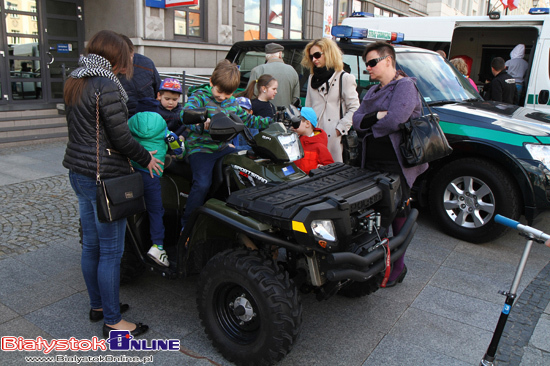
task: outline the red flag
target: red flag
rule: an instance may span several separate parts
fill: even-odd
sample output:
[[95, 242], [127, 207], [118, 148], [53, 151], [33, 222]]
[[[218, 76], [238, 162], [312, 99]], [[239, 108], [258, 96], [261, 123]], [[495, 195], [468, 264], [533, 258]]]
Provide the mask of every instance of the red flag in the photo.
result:
[[511, 10], [512, 10], [516, 9], [519, 3], [519, 0], [500, 0], [502, 4], [504, 9], [508, 8]]

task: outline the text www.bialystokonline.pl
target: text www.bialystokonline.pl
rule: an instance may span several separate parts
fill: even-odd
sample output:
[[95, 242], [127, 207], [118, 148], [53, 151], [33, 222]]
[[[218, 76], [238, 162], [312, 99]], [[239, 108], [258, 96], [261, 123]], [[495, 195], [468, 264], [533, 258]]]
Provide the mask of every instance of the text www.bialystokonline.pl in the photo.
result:
[[110, 362], [129, 363], [127, 362], [136, 363], [153, 363], [153, 355], [140, 357], [139, 356], [111, 355], [89, 356], [60, 355], [55, 356], [26, 356], [24, 361], [31, 363], [51, 363], [64, 362], [80, 364], [80, 363], [97, 362]]

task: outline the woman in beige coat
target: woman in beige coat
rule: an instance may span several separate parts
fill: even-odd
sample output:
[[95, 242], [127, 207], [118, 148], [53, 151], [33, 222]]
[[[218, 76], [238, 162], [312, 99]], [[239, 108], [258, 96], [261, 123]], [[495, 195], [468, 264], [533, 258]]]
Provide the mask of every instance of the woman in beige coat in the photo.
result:
[[306, 45], [301, 65], [310, 69], [305, 106], [313, 108], [318, 118], [318, 126], [328, 134], [328, 148], [335, 162], [343, 162], [341, 136], [347, 134], [352, 125], [352, 116], [359, 106], [359, 100], [356, 88], [356, 81], [354, 76], [343, 71], [344, 65], [341, 51], [335, 42], [327, 38], [312, 41]]

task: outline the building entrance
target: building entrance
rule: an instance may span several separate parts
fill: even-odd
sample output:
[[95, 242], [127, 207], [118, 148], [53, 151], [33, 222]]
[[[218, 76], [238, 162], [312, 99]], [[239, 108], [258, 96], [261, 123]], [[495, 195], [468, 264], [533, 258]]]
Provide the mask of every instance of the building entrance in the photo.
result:
[[84, 50], [83, 0], [0, 0], [1, 23], [0, 30], [0, 109], [30, 109], [51, 107], [62, 101], [63, 81], [64, 70], [70, 70], [76, 67], [79, 56]]

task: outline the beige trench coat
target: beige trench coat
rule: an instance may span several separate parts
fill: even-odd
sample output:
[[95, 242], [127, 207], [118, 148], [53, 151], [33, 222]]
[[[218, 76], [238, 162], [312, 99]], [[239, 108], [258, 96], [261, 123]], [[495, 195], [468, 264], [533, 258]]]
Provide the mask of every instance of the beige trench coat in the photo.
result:
[[[354, 113], [358, 108], [360, 104], [359, 98], [356, 89], [356, 80], [354, 76], [348, 73], [341, 71], [334, 74], [329, 81], [329, 89], [326, 91], [326, 84], [317, 89], [311, 88], [311, 81], [312, 75], [309, 76], [307, 93], [305, 106], [313, 108], [317, 115], [318, 119], [318, 127], [324, 130], [328, 136], [328, 148], [335, 162], [342, 162], [342, 150], [341, 136], [337, 136], [336, 129], [343, 135], [347, 134], [352, 125], [352, 117]], [[343, 72], [342, 87], [342, 106], [343, 116], [340, 120], [340, 105], [339, 78]]]

